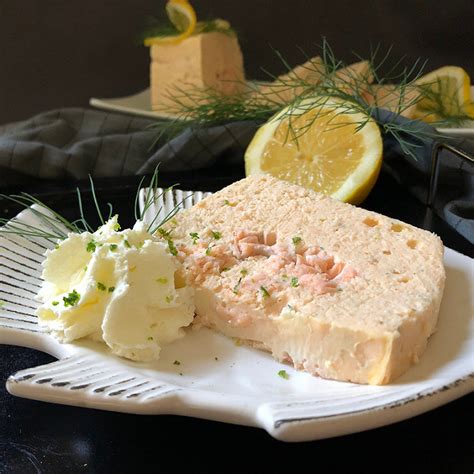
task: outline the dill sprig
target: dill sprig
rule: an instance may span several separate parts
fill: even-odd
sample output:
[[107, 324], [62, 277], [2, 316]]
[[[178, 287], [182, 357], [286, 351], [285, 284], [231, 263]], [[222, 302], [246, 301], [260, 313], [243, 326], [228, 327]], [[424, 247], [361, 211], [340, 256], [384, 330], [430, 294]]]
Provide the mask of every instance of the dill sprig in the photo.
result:
[[439, 78], [432, 82], [418, 86], [421, 97], [419, 104], [419, 113], [421, 118], [426, 117], [435, 127], [460, 127], [473, 120], [474, 116], [465, 111], [468, 104], [461, 104], [458, 99], [459, 93], [459, 86], [455, 87], [447, 81]]
[[[77, 187], [76, 192], [79, 211], [79, 218], [74, 221], [70, 221], [30, 194], [26, 193], [11, 195], [0, 194], [0, 199], [5, 199], [30, 211], [38, 219], [39, 225], [28, 224], [15, 218], [11, 219], [0, 218], [0, 234], [12, 234], [24, 237], [33, 237], [45, 239], [51, 243], [56, 243], [67, 238], [68, 233], [94, 232], [94, 228], [88, 221], [85, 216], [81, 192]], [[161, 193], [157, 193], [158, 185], [158, 165], [152, 174], [146, 192], [143, 185], [145, 177], [141, 179], [135, 196], [135, 220], [143, 220], [146, 213], [164, 193], [172, 190], [174, 186], [169, 187]], [[183, 200], [171, 209], [162, 219], [158, 218], [162, 210], [161, 208], [157, 210], [156, 214], [147, 227], [147, 231], [153, 234], [179, 211], [184, 201]], [[91, 194], [97, 216], [102, 226], [113, 216], [113, 208], [110, 202], [106, 204], [109, 212], [107, 218], [104, 217], [96, 192], [93, 180], [90, 176]], [[139, 196], [142, 191], [145, 192], [145, 202], [142, 210], [139, 209]]]
[[[221, 125], [226, 123], [244, 120], [262, 123], [273, 117], [277, 120], [288, 119], [288, 140], [297, 141], [323, 113], [328, 115], [328, 128], [355, 124], [355, 131], [359, 131], [373, 118], [379, 125], [383, 134], [392, 136], [399, 144], [402, 150], [416, 159], [416, 150], [426, 139], [442, 139], [442, 135], [426, 126], [406, 126], [406, 120], [399, 120], [407, 111], [416, 106], [423, 97], [415, 82], [422, 74], [426, 63], [418, 59], [411, 66], [403, 66], [404, 57], [400, 58], [382, 75], [382, 70], [387, 68], [388, 59], [391, 55], [391, 47], [384, 54], [378, 46], [370, 52], [366, 75], [347, 67], [345, 63], [337, 58], [327, 41], [324, 37], [320, 49], [320, 59], [311, 59], [306, 55], [307, 61], [300, 69], [300, 73], [291, 67], [281, 53], [274, 51], [289, 74], [277, 76], [265, 71], [272, 83], [255, 82], [248, 84], [242, 93], [230, 96], [223, 96], [213, 89], [186, 88], [178, 86], [169, 93], [167, 113], [174, 115], [175, 119], [158, 121], [151, 126], [157, 133], [154, 147], [162, 138], [171, 139], [187, 129], [197, 129]], [[310, 110], [316, 110], [302, 126], [298, 118], [301, 114]], [[386, 102], [393, 97], [389, 108], [392, 114], [381, 114], [380, 109], [387, 107]], [[376, 93], [379, 87], [388, 85], [385, 95]], [[343, 115], [353, 115], [352, 120], [345, 122], [340, 120]], [[286, 103], [281, 99], [293, 95], [293, 99]]]
[[[175, 36], [180, 33], [176, 27], [167, 19], [159, 18], [151, 16], [147, 18], [145, 27], [139, 36], [140, 43], [141, 42], [148, 38], [161, 37]], [[217, 32], [232, 36], [236, 36], [236, 32], [226, 20], [217, 18], [197, 22], [193, 35], [205, 33]]]

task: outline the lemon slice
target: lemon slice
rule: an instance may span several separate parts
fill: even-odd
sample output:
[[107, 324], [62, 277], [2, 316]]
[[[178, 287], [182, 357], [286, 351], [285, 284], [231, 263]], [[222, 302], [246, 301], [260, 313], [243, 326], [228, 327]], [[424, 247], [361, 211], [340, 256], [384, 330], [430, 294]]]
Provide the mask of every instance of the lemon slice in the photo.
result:
[[180, 33], [179, 35], [152, 37], [146, 38], [144, 41], [145, 46], [150, 46], [156, 44], [170, 44], [177, 43], [192, 35], [196, 27], [196, 14], [193, 8], [187, 0], [169, 0], [165, 7], [168, 17], [171, 22]]
[[[270, 174], [276, 177], [331, 196], [341, 201], [358, 204], [364, 200], [375, 183], [381, 167], [383, 147], [380, 131], [376, 123], [361, 113], [352, 113], [339, 100], [331, 100], [313, 107], [314, 101], [306, 100], [297, 106], [290, 106], [284, 109], [259, 129], [247, 149], [245, 155], [246, 174]], [[363, 122], [368, 122], [358, 131], [357, 126]]]
[[474, 107], [471, 101], [470, 82], [470, 78], [463, 68], [454, 66], [445, 66], [419, 78], [415, 83], [421, 89], [422, 97], [418, 103], [414, 114], [415, 118], [419, 118], [426, 121], [431, 122], [443, 119], [444, 117], [466, 115], [470, 116], [474, 118]]

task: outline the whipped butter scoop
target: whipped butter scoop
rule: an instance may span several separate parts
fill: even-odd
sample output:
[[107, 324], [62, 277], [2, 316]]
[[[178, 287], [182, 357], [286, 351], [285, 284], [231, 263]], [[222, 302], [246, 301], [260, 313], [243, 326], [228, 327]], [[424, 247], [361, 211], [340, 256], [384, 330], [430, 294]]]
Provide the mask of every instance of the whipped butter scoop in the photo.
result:
[[44, 326], [59, 340], [66, 343], [82, 338], [104, 341], [114, 354], [134, 360], [147, 361], [158, 359], [162, 346], [184, 336], [183, 328], [192, 322], [194, 315], [194, 300], [193, 289], [185, 285], [177, 285], [175, 275], [181, 265], [168, 244], [150, 234], [142, 222], [137, 222], [133, 228], [121, 231], [116, 215], [95, 232], [72, 233], [54, 249], [46, 251], [42, 277], [44, 281], [37, 298], [42, 304], [37, 310], [40, 324]]

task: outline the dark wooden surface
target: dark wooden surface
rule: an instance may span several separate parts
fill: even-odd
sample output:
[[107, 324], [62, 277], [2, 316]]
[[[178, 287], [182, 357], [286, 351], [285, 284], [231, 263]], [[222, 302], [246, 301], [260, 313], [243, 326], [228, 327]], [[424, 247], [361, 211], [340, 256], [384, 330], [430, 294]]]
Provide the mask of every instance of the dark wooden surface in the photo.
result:
[[[69, 106], [86, 106], [90, 97], [118, 97], [133, 94], [148, 86], [148, 49], [139, 44], [138, 37], [146, 23], [146, 18], [163, 12], [165, 0], [70, 0], [0, 0], [0, 124], [23, 119], [45, 110]], [[371, 47], [380, 44], [383, 50], [393, 47], [390, 63], [406, 55], [405, 63], [409, 65], [419, 58], [428, 60], [427, 70], [450, 64], [462, 66], [474, 77], [474, 64], [472, 58], [474, 8], [472, 0], [435, 1], [431, 0], [366, 0], [362, 1], [346, 0], [241, 0], [237, 1], [195, 0], [193, 4], [200, 19], [219, 17], [227, 19], [237, 28], [245, 60], [245, 66], [248, 78], [265, 78], [262, 67], [277, 75], [285, 69], [271, 49], [279, 49], [292, 66], [305, 61], [300, 48], [310, 55], [317, 54], [316, 44], [325, 35], [341, 60], [353, 61], [353, 51], [367, 58]]]
[[[474, 468], [473, 431], [474, 418], [472, 394], [418, 417], [375, 430], [317, 442], [286, 444], [276, 441], [262, 430], [175, 416], [137, 416], [55, 405], [12, 397], [4, 388], [5, 379], [14, 371], [53, 361], [52, 357], [33, 350], [0, 345], [0, 473], [65, 473], [218, 472], [266, 473], [302, 471], [357, 473], [472, 473]], [[397, 217], [416, 225], [436, 231], [450, 247], [472, 255], [472, 249], [465, 240], [427, 212], [424, 206], [414, 200], [387, 176], [382, 175], [364, 207]], [[137, 179], [105, 180], [96, 182], [100, 197], [113, 203], [124, 225], [132, 224], [132, 210]], [[242, 169], [218, 170], [161, 177], [162, 186], [180, 182], [183, 189], [217, 190], [242, 175]], [[24, 189], [36, 194], [59, 211], [72, 216], [77, 212], [73, 183], [45, 183]], [[13, 216], [18, 210], [1, 203], [0, 214]]]

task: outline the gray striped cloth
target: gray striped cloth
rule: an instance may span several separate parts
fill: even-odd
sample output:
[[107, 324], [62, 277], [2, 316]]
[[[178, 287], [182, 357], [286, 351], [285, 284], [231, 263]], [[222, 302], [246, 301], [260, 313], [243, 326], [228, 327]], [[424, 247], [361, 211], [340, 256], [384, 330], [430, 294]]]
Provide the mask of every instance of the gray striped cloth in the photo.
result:
[[241, 161], [244, 151], [257, 127], [253, 122], [227, 124], [222, 126], [196, 130], [187, 130], [172, 140], [154, 145], [158, 132], [149, 128], [156, 121], [131, 116], [79, 108], [66, 108], [42, 113], [25, 121], [0, 126], [0, 186], [20, 184], [28, 178], [53, 179], [69, 178], [78, 179], [87, 178], [89, 174], [94, 177], [112, 177], [152, 173], [158, 162], [162, 172], [193, 170], [212, 166], [218, 158], [223, 158], [230, 164]]
[[[153, 146], [158, 133], [151, 129], [154, 120], [113, 113], [77, 108], [66, 108], [42, 113], [26, 121], [0, 126], [0, 186], [19, 184], [34, 177], [42, 179], [83, 179], [90, 175], [94, 177], [108, 177], [147, 174], [151, 173], [159, 162], [161, 172], [176, 172], [210, 167], [218, 161], [222, 164], [242, 163], [244, 151], [259, 126], [254, 122], [238, 122], [197, 130], [188, 129], [170, 141], [163, 140]], [[474, 244], [474, 167], [451, 153], [443, 152], [440, 164], [440, 184], [436, 195], [435, 210], [445, 221]], [[384, 169], [396, 179], [421, 201], [425, 203], [431, 168], [432, 139], [419, 143], [416, 149], [417, 159], [405, 154], [393, 137], [385, 136], [384, 141]], [[416, 123], [400, 117], [395, 117], [387, 111], [379, 110], [376, 117], [379, 123], [400, 120], [407, 128]], [[454, 143], [474, 155], [474, 141]], [[429, 125], [423, 125], [429, 133]]]

